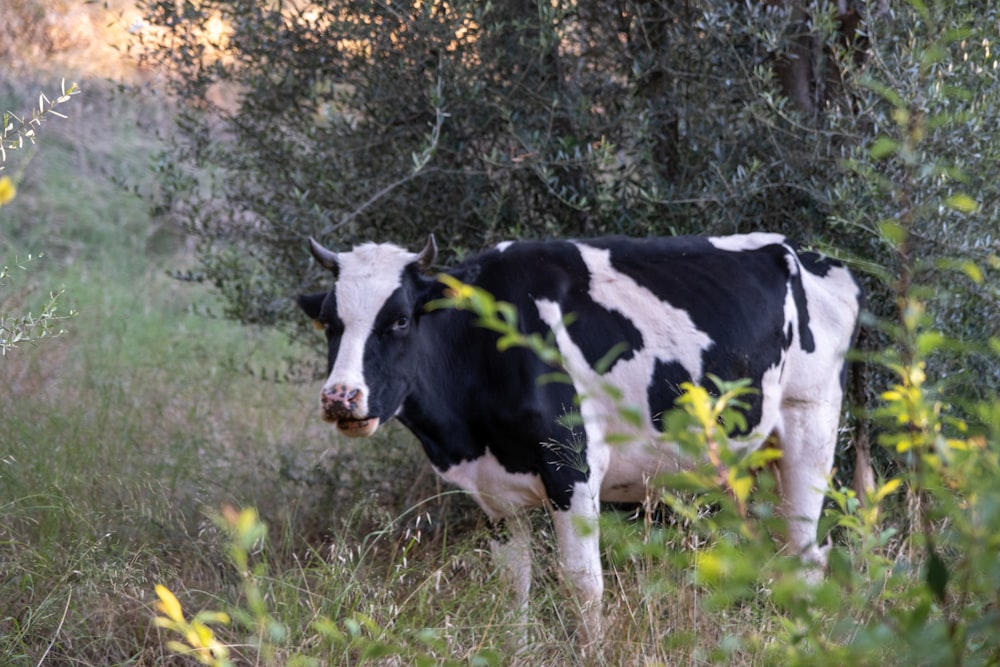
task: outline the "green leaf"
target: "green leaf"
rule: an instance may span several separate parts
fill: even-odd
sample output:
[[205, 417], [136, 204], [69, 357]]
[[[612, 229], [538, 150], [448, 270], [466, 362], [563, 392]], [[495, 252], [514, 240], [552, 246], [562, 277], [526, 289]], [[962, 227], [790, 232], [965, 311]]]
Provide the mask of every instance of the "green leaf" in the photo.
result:
[[968, 39], [974, 35], [974, 31], [972, 28], [965, 26], [959, 26], [951, 29], [945, 32], [938, 40], [943, 44], [950, 44]]
[[871, 90], [882, 97], [892, 105], [898, 109], [904, 109], [908, 106], [901, 96], [894, 90], [890, 87], [870, 77], [865, 76], [860, 81], [861, 85]]
[[360, 655], [360, 659], [363, 661], [371, 659], [379, 658], [397, 654], [398, 650], [386, 643], [381, 641], [373, 641], [365, 646]]
[[902, 482], [900, 478], [894, 478], [885, 482], [875, 493], [874, 502], [878, 503], [898, 489]]
[[925, 21], [929, 20], [930, 16], [926, 6], [923, 0], [908, 0], [908, 2], [921, 16]]
[[756, 450], [747, 456], [745, 463], [748, 468], [761, 468], [771, 462], [782, 458], [782, 451], [774, 447], [763, 447]]
[[470, 657], [470, 664], [474, 667], [493, 667], [503, 664], [502, 658], [500, 653], [492, 649], [484, 649]]
[[947, 337], [939, 331], [926, 331], [918, 335], [916, 346], [920, 355], [925, 356], [942, 347], [947, 342]]
[[905, 240], [907, 233], [905, 229], [897, 223], [891, 220], [884, 220], [878, 224], [881, 236], [894, 246], [900, 246]]
[[885, 136], [880, 136], [874, 141], [870, 150], [871, 155], [874, 159], [879, 160], [884, 159], [894, 154], [898, 151], [899, 145], [897, 141]]
[[957, 193], [946, 198], [944, 204], [950, 208], [965, 213], [972, 213], [977, 211], [979, 207], [978, 203], [969, 196], [963, 193]]
[[948, 53], [946, 49], [939, 45], [931, 45], [930, 47], [924, 50], [921, 59], [921, 65], [928, 66], [941, 61], [947, 57]]
[[289, 658], [286, 664], [286, 667], [319, 667], [323, 664], [318, 658], [297, 654]]
[[332, 643], [344, 641], [345, 637], [344, 634], [338, 627], [334, 621], [327, 617], [321, 617], [313, 623], [313, 628], [327, 641]]

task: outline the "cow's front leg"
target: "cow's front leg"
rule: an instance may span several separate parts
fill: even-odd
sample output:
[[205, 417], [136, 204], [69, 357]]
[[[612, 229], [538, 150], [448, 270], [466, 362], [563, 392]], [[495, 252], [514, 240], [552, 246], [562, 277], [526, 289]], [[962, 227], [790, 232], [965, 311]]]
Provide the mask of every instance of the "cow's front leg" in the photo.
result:
[[604, 585], [600, 556], [599, 533], [599, 497], [587, 482], [580, 482], [574, 485], [569, 509], [556, 509], [553, 513], [553, 522], [557, 538], [562, 571], [567, 585], [576, 599], [581, 611], [579, 634], [584, 646], [598, 643], [602, 636], [602, 597]]
[[519, 628], [518, 645], [523, 645], [527, 638], [526, 626], [528, 621], [529, 599], [532, 573], [531, 552], [531, 534], [530, 521], [527, 516], [516, 515], [503, 519], [492, 519], [490, 524], [493, 535], [490, 544], [492, 554], [505, 584], [509, 587], [512, 600], [512, 615], [516, 624]]

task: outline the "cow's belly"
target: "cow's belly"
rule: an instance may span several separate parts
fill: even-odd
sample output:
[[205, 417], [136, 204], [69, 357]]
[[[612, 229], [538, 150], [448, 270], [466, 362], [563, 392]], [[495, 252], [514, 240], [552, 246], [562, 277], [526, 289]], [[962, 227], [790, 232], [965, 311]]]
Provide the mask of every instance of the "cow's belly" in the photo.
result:
[[[655, 482], [659, 476], [693, 469], [695, 462], [691, 457], [683, 453], [675, 443], [658, 441], [651, 444], [644, 442], [608, 445], [610, 452], [608, 467], [601, 484], [601, 500], [611, 502], [641, 502], [646, 500], [651, 490], [655, 491], [658, 486]], [[729, 444], [735, 452], [748, 452], [759, 448], [765, 439], [758, 434], [745, 438], [731, 440]]]
[[653, 483], [659, 475], [674, 473], [691, 467], [691, 460], [681, 452], [676, 445], [669, 443], [631, 443], [619, 445], [607, 445], [610, 449], [610, 454], [608, 468], [601, 485], [601, 500], [612, 502], [640, 502], [646, 499], [649, 489], [656, 487]]
[[511, 515], [521, 510], [540, 506], [544, 504], [546, 496], [545, 488], [539, 476], [531, 473], [512, 473], [506, 470], [493, 454], [487, 450], [484, 455], [474, 460], [461, 462], [444, 470], [436, 469], [439, 475], [445, 480], [470, 493], [486, 513], [493, 519]]

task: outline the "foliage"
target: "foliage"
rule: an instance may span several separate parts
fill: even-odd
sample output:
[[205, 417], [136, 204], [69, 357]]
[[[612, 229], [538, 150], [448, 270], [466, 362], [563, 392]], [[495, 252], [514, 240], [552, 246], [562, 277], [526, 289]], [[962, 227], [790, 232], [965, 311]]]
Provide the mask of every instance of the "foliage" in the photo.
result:
[[[244, 608], [243, 577], [220, 565], [228, 556], [215, 524], [201, 510], [223, 500], [256, 506], [269, 525], [265, 574], [255, 574], [270, 615], [291, 633], [277, 646], [279, 662], [286, 654], [329, 659], [331, 646], [311, 623], [324, 617], [349, 639], [337, 646], [344, 664], [357, 664], [349, 622], [356, 619], [361, 642], [384, 641], [402, 654], [468, 661], [494, 647], [508, 663], [572, 664], [550, 550], [540, 547], [527, 658], [497, 648], [508, 631], [498, 614], [482, 534], [455, 520], [471, 507], [455, 494], [439, 495], [401, 432], [353, 448], [327, 437], [310, 410], [314, 389], [251, 379], [240, 369], [284, 364], [284, 354], [301, 354], [254, 328], [239, 329], [191, 314], [191, 299], [213, 302], [201, 288], [182, 292], [159, 276], [164, 258], [148, 251], [149, 232], [182, 218], [204, 252], [195, 272], [222, 284], [231, 314], [274, 322], [294, 294], [327, 277], [306, 267], [306, 231], [346, 246], [362, 238], [416, 244], [431, 228], [446, 240], [456, 257], [505, 236], [674, 231], [745, 231], [763, 225], [837, 252], [866, 272], [875, 332], [864, 359], [880, 365], [867, 390], [869, 405], [878, 407], [881, 486], [864, 507], [851, 490], [833, 490], [828, 524], [834, 540], [827, 581], [808, 590], [793, 576], [794, 564], [772, 556], [767, 475], [749, 494], [744, 518], [731, 494], [717, 486], [718, 470], [702, 470], [702, 491], [679, 494], [672, 518], [646, 514], [638, 521], [607, 515], [603, 524], [611, 637], [605, 664], [996, 664], [998, 139], [994, 2], [892, 2], [893, 12], [867, 26], [868, 59], [845, 67], [844, 93], [815, 117], [803, 116], [781, 94], [768, 65], [786, 39], [786, 17], [760, 3], [579, 3], [551, 24], [532, 7], [490, 43], [513, 46], [506, 60], [476, 61], [480, 47], [444, 42], [456, 14], [417, 11], [383, 18], [367, 35], [381, 50], [372, 70], [347, 40], [315, 43], [309, 35], [265, 26], [242, 35], [250, 43], [292, 45], [291, 52], [244, 59], [247, 87], [209, 84], [210, 66], [185, 98], [190, 155], [231, 161], [188, 163], [181, 152], [161, 155], [157, 167], [167, 186], [154, 222], [118, 189], [107, 190], [104, 173], [136, 173], [150, 143], [135, 135], [157, 111], [128, 101], [46, 128], [68, 148], [44, 177], [20, 182], [17, 205], [0, 210], [4, 223], [23, 215], [22, 232], [69, 249], [60, 278], [74, 285], [79, 334], [56, 347], [25, 348], [4, 365], [10, 391], [0, 416], [0, 662], [13, 665], [192, 664], [168, 655], [151, 629], [154, 582], [165, 582], [187, 609]], [[266, 660], [259, 643], [247, 646], [248, 625], [211, 625], [215, 637], [248, 665]], [[355, 77], [334, 83], [298, 85], [296, 71], [324, 73], [349, 64]], [[171, 3], [179, 57], [185, 43], [185, 18], [201, 11], [191, 3]], [[614, 40], [571, 42], [583, 57], [550, 37], [581, 27]], [[434, 509], [434, 522], [414, 546], [410, 508]], [[393, 27], [416, 25], [429, 15], [445, 26], [402, 40]], [[478, 97], [458, 68], [492, 70]], [[439, 650], [416, 635], [429, 627], [447, 647]], [[558, 105], [543, 84], [558, 79], [563, 85]], [[547, 150], [523, 151], [530, 130]], [[231, 102], [228, 118], [202, 114]], [[299, 66], [324, 56], [331, 70]], [[908, 297], [899, 301], [900, 276], [909, 275]], [[298, 200], [288, 174], [303, 176]], [[239, 127], [258, 108], [261, 123]]]
[[[44, 304], [37, 315], [30, 312], [19, 315], [9, 313], [6, 306], [0, 308], [0, 355], [5, 355], [11, 350], [26, 342], [32, 342], [65, 334], [65, 329], [56, 328], [60, 321], [75, 316], [76, 312], [71, 309], [67, 315], [57, 314], [57, 301], [62, 291], [50, 293], [49, 300]], [[0, 271], [0, 287], [9, 288], [10, 268], [4, 265]], [[26, 270], [25, 266], [18, 264], [17, 269]], [[28, 255], [27, 262], [32, 261], [32, 256]]]
[[[0, 308], [0, 355], [4, 355], [22, 343], [36, 341], [49, 337], [61, 335], [65, 330], [55, 328], [58, 322], [74, 316], [73, 310], [64, 316], [57, 314], [57, 301], [62, 291], [50, 293], [49, 299], [36, 316], [30, 312], [20, 315], [9, 312], [7, 305]], [[0, 172], [4, 169], [8, 151], [21, 150], [26, 139], [34, 145], [37, 129], [48, 116], [66, 117], [54, 108], [67, 102], [80, 91], [75, 83], [68, 88], [63, 80], [61, 94], [54, 101], [40, 93], [37, 108], [32, 110], [30, 118], [16, 115], [8, 111], [4, 112], [2, 130], [0, 134]], [[16, 188], [9, 176], [0, 176], [0, 208], [10, 203], [16, 195]], [[9, 287], [10, 269], [4, 265], [0, 273], [0, 287]], [[19, 263], [16, 268], [26, 272], [26, 267]], [[29, 253], [27, 263], [33, 259]]]
[[[865, 17], [861, 43], [840, 45], [834, 14], [811, 6], [812, 57], [833, 61], [840, 76], [814, 116], [791, 104], [775, 77], [775, 57], [790, 50], [797, 3], [767, 10], [765, 2], [603, 3], [413, 4], [363, 2], [303, 8], [212, 0], [184, 5], [147, 1], [150, 24], [166, 29], [146, 55], [182, 75], [173, 82], [186, 104], [177, 141], [160, 162], [169, 205], [201, 241], [200, 268], [226, 298], [231, 316], [250, 322], [287, 323], [286, 295], [307, 289], [321, 274], [308, 266], [303, 240], [307, 233], [343, 246], [371, 238], [413, 244], [433, 230], [458, 257], [504, 237], [747, 231], [761, 227], [785, 232], [841, 256], [863, 274], [869, 294], [868, 345], [858, 357], [877, 369], [861, 398], [874, 418], [881, 454], [881, 484], [868, 499], [835, 484], [825, 525], [835, 537], [826, 581], [805, 587], [794, 563], [777, 556], [773, 481], [763, 472], [752, 486], [749, 461], [733, 456], [713, 416], [739, 398], [740, 386], [716, 386], [721, 404], [702, 388], [691, 387], [668, 424], [673, 436], [706, 455], [706, 466], [674, 479], [664, 500], [676, 517], [661, 531], [611, 523], [604, 528], [611, 563], [648, 562], [642, 591], [679, 591], [663, 563], [689, 576], [706, 610], [752, 609], [773, 620], [759, 631], [752, 623], [721, 639], [709, 658], [730, 661], [749, 655], [779, 664], [994, 664], [999, 650], [994, 637], [997, 548], [998, 350], [997, 227], [1000, 66], [993, 47], [998, 8], [978, 2], [903, 2], [879, 18]], [[546, 352], [546, 340], [518, 338], [512, 310], [452, 284], [451, 305], [473, 309], [505, 344]], [[666, 547], [687, 530], [686, 551]], [[671, 646], [696, 644], [691, 635], [679, 635]], [[220, 105], [219, 84], [230, 86]]]
[[[234, 608], [232, 616], [250, 635], [249, 645], [255, 649], [254, 663], [281, 664], [299, 667], [311, 667], [325, 663], [323, 656], [341, 655], [347, 660], [361, 664], [391, 657], [417, 666], [474, 664], [484, 667], [501, 664], [499, 653], [489, 649], [476, 652], [468, 661], [454, 661], [440, 656], [448, 654], [446, 644], [434, 629], [416, 630], [385, 625], [356, 609], [342, 620], [323, 616], [312, 619], [309, 630], [311, 651], [300, 651], [294, 647], [288, 648], [289, 630], [268, 608], [259, 580], [268, 575], [266, 562], [260, 558], [266, 544], [266, 527], [251, 507], [240, 511], [224, 505], [222, 515], [216, 520], [229, 534], [229, 556], [241, 577], [245, 606]], [[168, 588], [157, 584], [158, 610], [164, 615], [154, 618], [155, 625], [182, 636], [185, 641], [169, 640], [166, 648], [181, 654], [192, 654], [203, 664], [213, 667], [231, 667], [228, 648], [217, 639], [209, 624], [230, 624], [230, 615], [224, 612], [200, 611], [189, 622], [184, 616], [180, 603]]]
[[[201, 275], [223, 291], [232, 316], [248, 322], [294, 322], [287, 296], [321, 277], [310, 270], [302, 242], [308, 233], [336, 247], [374, 239], [412, 245], [434, 231], [454, 258], [510, 237], [574, 236], [619, 233], [638, 235], [771, 229], [789, 231], [805, 241], [832, 241], [822, 227], [835, 206], [829, 195], [845, 145], [856, 144], [855, 119], [838, 104], [815, 128], [793, 113], [776, 92], [770, 67], [790, 25], [790, 13], [757, 3], [583, 2], [452, 3], [326, 2], [303, 4], [209, 0], [183, 3], [147, 0], [141, 58], [174, 74], [169, 83], [182, 106], [174, 142], [160, 161], [165, 206], [200, 240]], [[831, 21], [823, 21], [821, 38], [832, 41]]]
[[[53, 100], [49, 99], [44, 93], [40, 93], [37, 107], [32, 110], [30, 118], [26, 116], [19, 116], [9, 111], [3, 112], [3, 125], [0, 134], [0, 163], [7, 161], [7, 151], [22, 150], [26, 139], [33, 145], [35, 142], [37, 130], [49, 116], [66, 117], [55, 107], [69, 102], [72, 96], [81, 92], [75, 82], [67, 88], [64, 79], [61, 88], [61, 94]], [[0, 164], [0, 170], [4, 169]]]

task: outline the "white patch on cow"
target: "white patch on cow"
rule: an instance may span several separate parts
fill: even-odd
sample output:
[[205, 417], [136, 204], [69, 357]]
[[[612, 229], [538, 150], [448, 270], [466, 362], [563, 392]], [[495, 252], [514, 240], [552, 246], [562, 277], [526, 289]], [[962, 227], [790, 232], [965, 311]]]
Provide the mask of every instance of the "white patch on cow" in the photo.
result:
[[779, 244], [785, 244], [787, 240], [785, 236], [777, 233], [763, 232], [752, 232], [754, 233], [714, 237], [707, 237], [708, 241], [715, 247], [721, 250], [737, 252], [757, 249], [768, 245]]
[[504, 242], [497, 243], [495, 247], [501, 253], [505, 251], [512, 245], [513, 245], [514, 241], [502, 241]]
[[374, 244], [368, 243], [355, 248], [352, 252], [337, 254], [338, 278], [335, 287], [337, 314], [344, 326], [337, 357], [323, 390], [331, 390], [336, 384], [359, 390], [361, 395], [356, 412], [359, 418], [368, 416], [368, 398], [370, 394], [363, 372], [363, 358], [365, 345], [373, 330], [376, 316], [394, 291], [400, 287], [403, 269], [417, 259], [417, 255], [391, 244]]
[[487, 515], [494, 519], [511, 516], [525, 509], [539, 507], [545, 504], [547, 495], [539, 475], [527, 473], [512, 473], [506, 470], [493, 453], [487, 450], [482, 456], [453, 465], [446, 470], [437, 472], [445, 480], [470, 493]]

